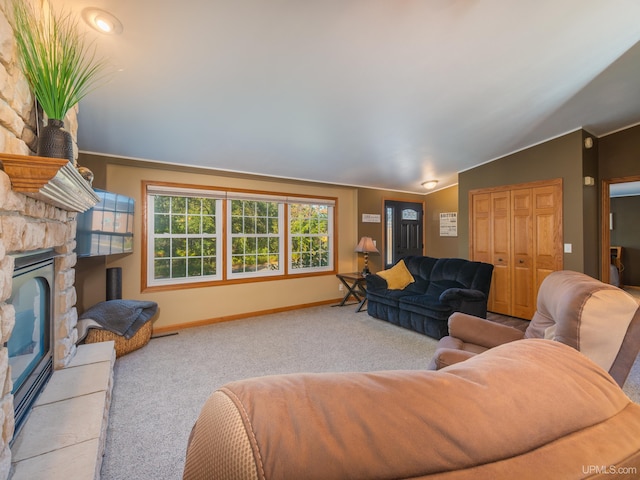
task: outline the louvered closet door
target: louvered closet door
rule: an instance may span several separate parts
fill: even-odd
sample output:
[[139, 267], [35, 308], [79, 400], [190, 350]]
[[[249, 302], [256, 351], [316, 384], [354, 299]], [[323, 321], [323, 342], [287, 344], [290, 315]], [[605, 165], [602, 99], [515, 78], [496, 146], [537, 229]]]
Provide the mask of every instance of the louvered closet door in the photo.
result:
[[496, 193], [481, 193], [472, 195], [471, 200], [472, 223], [471, 228], [471, 260], [493, 264], [494, 268], [488, 302], [488, 311], [510, 315], [511, 277], [509, 269], [510, 245], [509, 216], [510, 209], [509, 192], [500, 192]]
[[[492, 233], [493, 229], [492, 225], [491, 208], [491, 194], [477, 194], [471, 197], [471, 211], [475, 213], [472, 217], [471, 236], [471, 250], [472, 252], [471, 259], [475, 261], [479, 261], [487, 263], [493, 263], [492, 244]], [[488, 305], [489, 310], [494, 311], [495, 300], [494, 299], [496, 288], [495, 284], [496, 278], [495, 273], [492, 278], [492, 283], [489, 294]]]
[[540, 285], [546, 276], [552, 272], [563, 269], [562, 208], [562, 185], [552, 185], [533, 188], [533, 214], [535, 225], [534, 248], [534, 257], [535, 263], [534, 280], [536, 296]]
[[471, 242], [473, 246], [473, 260], [480, 261], [488, 263], [492, 263], [491, 252], [491, 239], [490, 198], [490, 194], [480, 194], [472, 196], [472, 211], [474, 212], [472, 230], [472, 235]]
[[511, 316], [512, 277], [511, 264], [510, 197], [508, 191], [491, 193], [491, 262], [494, 266], [492, 281], [493, 299], [491, 311]]
[[530, 319], [535, 311], [535, 299], [533, 295], [534, 288], [533, 281], [533, 221], [532, 190], [526, 189], [511, 190], [511, 195], [512, 215], [511, 215], [513, 267], [512, 290], [512, 315], [517, 317]]

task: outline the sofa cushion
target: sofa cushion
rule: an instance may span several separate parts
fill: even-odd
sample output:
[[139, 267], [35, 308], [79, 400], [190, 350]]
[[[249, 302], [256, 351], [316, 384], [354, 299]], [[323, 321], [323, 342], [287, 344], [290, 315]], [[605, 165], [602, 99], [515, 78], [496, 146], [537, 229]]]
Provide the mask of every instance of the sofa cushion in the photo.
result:
[[451, 313], [451, 307], [440, 302], [437, 296], [426, 295], [412, 295], [404, 296], [399, 299], [400, 308], [409, 311], [441, 320], [446, 322]]
[[414, 278], [407, 268], [403, 260], [401, 260], [389, 269], [378, 272], [378, 276], [384, 278], [387, 282], [389, 290], [402, 290], [410, 284], [414, 282]]
[[439, 259], [426, 256], [406, 256], [403, 260], [414, 278], [420, 278], [428, 281], [431, 277], [432, 270]]
[[390, 290], [386, 289], [384, 290], [369, 290], [367, 293], [367, 297], [370, 303], [373, 301], [394, 307], [398, 308], [400, 299], [404, 297], [416, 295], [415, 294], [406, 290]]
[[460, 288], [474, 289], [482, 291], [488, 297], [493, 267], [492, 265], [467, 260], [458, 258], [442, 258], [437, 260], [431, 272], [430, 282], [453, 281], [458, 282]]
[[436, 298], [440, 298], [441, 293], [450, 288], [454, 288], [465, 289], [466, 287], [458, 281], [442, 279], [443, 280], [431, 281], [425, 294]]
[[414, 277], [414, 282], [409, 284], [404, 290], [413, 294], [424, 294], [428, 288], [429, 282], [426, 280], [419, 277]]

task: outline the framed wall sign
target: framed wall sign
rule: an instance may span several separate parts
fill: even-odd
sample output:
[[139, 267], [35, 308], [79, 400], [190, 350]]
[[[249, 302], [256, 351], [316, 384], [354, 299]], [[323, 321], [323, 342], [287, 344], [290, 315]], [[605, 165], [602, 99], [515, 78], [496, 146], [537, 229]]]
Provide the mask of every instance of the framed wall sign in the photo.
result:
[[446, 213], [440, 213], [440, 237], [457, 237], [457, 212], [448, 212]]

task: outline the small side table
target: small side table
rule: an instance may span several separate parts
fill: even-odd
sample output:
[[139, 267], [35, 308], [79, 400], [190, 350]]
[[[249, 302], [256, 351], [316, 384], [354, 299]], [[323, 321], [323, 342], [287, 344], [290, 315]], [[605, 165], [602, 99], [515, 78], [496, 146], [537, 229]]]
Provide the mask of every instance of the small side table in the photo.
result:
[[347, 289], [347, 291], [344, 297], [340, 303], [333, 306], [345, 306], [348, 300], [352, 295], [359, 304], [355, 312], [361, 312], [367, 300], [366, 293], [366, 276], [359, 272], [339, 274], [336, 275], [342, 283]]

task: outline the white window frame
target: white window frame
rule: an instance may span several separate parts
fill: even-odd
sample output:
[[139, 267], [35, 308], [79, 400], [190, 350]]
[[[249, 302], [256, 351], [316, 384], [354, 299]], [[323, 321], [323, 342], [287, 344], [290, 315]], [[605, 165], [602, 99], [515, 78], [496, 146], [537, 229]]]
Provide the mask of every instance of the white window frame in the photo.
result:
[[[146, 197], [147, 203], [147, 286], [152, 287], [156, 286], [189, 284], [216, 281], [223, 279], [223, 265], [222, 261], [223, 245], [223, 229], [222, 204], [225, 197], [224, 192], [212, 190], [155, 185], [147, 185]], [[216, 243], [216, 253], [215, 257], [216, 267], [216, 275], [203, 275], [199, 276], [155, 279], [155, 240], [158, 238], [205, 238], [214, 239]], [[216, 230], [215, 234], [205, 234], [201, 233], [190, 235], [186, 233], [175, 235], [155, 234], [155, 196], [169, 196], [181, 198], [209, 198], [215, 200], [215, 208]], [[185, 257], [187, 261], [189, 257]]]
[[328, 243], [329, 247], [328, 258], [328, 266], [295, 268], [293, 266], [293, 240], [295, 236], [291, 231], [291, 210], [288, 209], [287, 219], [288, 241], [288, 273], [293, 274], [300, 274], [329, 271], [333, 271], [334, 267], [334, 218], [335, 202], [324, 200], [300, 198], [288, 198], [288, 204], [304, 204], [318, 206], [324, 206], [328, 207], [328, 230], [326, 234], [315, 234], [303, 235], [306, 237], [311, 237], [328, 236]]
[[[218, 282], [258, 279], [266, 277], [284, 277], [334, 271], [335, 266], [335, 237], [334, 228], [336, 200], [329, 198], [311, 198], [273, 194], [222, 190], [203, 187], [165, 184], [145, 183], [146, 187], [145, 199], [146, 203], [146, 276], [145, 287], [181, 286], [191, 284], [210, 284]], [[216, 241], [216, 251], [215, 255], [216, 269], [215, 275], [155, 279], [155, 239], [160, 238], [172, 238], [171, 234], [155, 234], [155, 206], [154, 197], [159, 195], [186, 198], [192, 197], [201, 198], [210, 198], [215, 200], [216, 234], [205, 235], [201, 232], [190, 236], [187, 232], [174, 235], [178, 238], [210, 238]], [[290, 231], [291, 220], [289, 204], [328, 205], [328, 242], [329, 248], [328, 265], [320, 267], [293, 268], [292, 261], [293, 236]], [[277, 238], [279, 247], [278, 268], [247, 272], [233, 272], [233, 261], [232, 246], [233, 238], [238, 237], [264, 237]], [[233, 200], [272, 202], [278, 204], [278, 234], [248, 234], [238, 235], [232, 233], [232, 211], [231, 204]], [[189, 256], [184, 257], [188, 263]]]
[[[264, 195], [247, 193], [227, 192], [227, 204], [226, 237], [227, 246], [226, 251], [227, 273], [227, 279], [232, 280], [236, 279], [281, 276], [285, 274], [285, 251], [287, 247], [284, 234], [284, 201], [283, 197], [276, 195]], [[238, 237], [253, 238], [263, 237], [272, 238], [278, 238], [279, 243], [278, 262], [278, 269], [267, 269], [251, 272], [233, 272], [233, 260], [232, 247], [233, 239]], [[232, 209], [231, 205], [233, 200], [278, 203], [278, 234], [244, 234], [240, 235], [232, 233]]]

